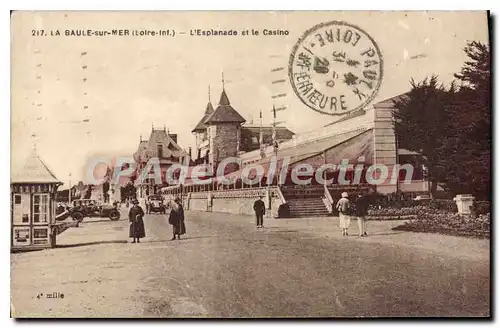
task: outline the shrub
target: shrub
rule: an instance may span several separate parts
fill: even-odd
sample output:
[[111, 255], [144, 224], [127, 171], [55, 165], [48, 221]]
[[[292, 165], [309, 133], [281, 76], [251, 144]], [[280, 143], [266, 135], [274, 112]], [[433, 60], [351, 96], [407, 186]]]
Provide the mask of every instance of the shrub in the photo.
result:
[[460, 215], [457, 213], [441, 212], [432, 214], [430, 213], [422, 214], [400, 226], [393, 228], [393, 230], [400, 230], [418, 232], [428, 232], [439, 233], [462, 236], [471, 236], [485, 238], [489, 238], [490, 234], [490, 222], [491, 218], [490, 214], [480, 214], [477, 218], [467, 215]]
[[417, 216], [429, 214], [440, 214], [445, 211], [428, 206], [424, 205], [416, 205], [411, 207], [395, 208], [380, 208], [371, 207], [369, 210], [369, 215], [372, 216]]
[[478, 201], [473, 204], [476, 206], [476, 213], [479, 215], [483, 215], [490, 214], [491, 212], [491, 203], [488, 201]]
[[288, 204], [286, 203], [282, 204], [281, 204], [278, 209], [278, 217], [281, 218], [289, 218], [290, 216], [290, 209]]
[[453, 213], [457, 213], [458, 209], [455, 201], [454, 200], [446, 199], [433, 199], [435, 200], [431, 200], [429, 204], [432, 208], [440, 210], [443, 210], [447, 212]]

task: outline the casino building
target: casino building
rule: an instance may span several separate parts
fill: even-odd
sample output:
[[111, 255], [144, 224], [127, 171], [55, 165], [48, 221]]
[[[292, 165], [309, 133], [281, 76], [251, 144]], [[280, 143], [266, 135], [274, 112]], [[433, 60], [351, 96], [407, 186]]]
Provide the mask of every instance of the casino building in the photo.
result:
[[[276, 153], [272, 140], [272, 126], [260, 126], [246, 123], [245, 119], [231, 106], [225, 90], [223, 89], [218, 107], [214, 110], [209, 100], [204, 115], [192, 131], [195, 135], [197, 158], [195, 164], [204, 163], [209, 164], [215, 169], [222, 160], [230, 156], [240, 158], [240, 167], [230, 169], [232, 175], [237, 176], [245, 166], [258, 164], [268, 166], [272, 156], [277, 155], [278, 162], [290, 157], [290, 169], [299, 164], [309, 164], [317, 168], [326, 163], [340, 164], [343, 159], [353, 166], [363, 164], [365, 168], [376, 165], [384, 165], [391, 176], [397, 174], [396, 181], [390, 179], [377, 186], [377, 191], [386, 194], [401, 192], [414, 194], [427, 193], [429, 189], [428, 181], [424, 180], [425, 170], [419, 154], [398, 147], [393, 125], [394, 100], [403, 95], [387, 99], [347, 115], [314, 131], [297, 135], [283, 127], [276, 127], [276, 137], [279, 145]], [[398, 165], [411, 164], [413, 168], [410, 184], [405, 180], [407, 172], [403, 170], [398, 171]], [[347, 169], [346, 180], [352, 180], [355, 169]], [[261, 130], [263, 135], [263, 144], [259, 143]], [[291, 184], [290, 179], [284, 184]]]
[[[225, 156], [238, 156], [240, 165], [226, 170], [224, 178], [234, 180], [234, 184], [222, 185], [216, 176], [210, 184], [195, 184], [188, 174], [185, 184], [163, 190], [168, 194], [182, 196], [187, 209], [252, 214], [251, 205], [258, 196], [264, 197], [270, 216], [281, 216], [280, 211], [286, 205], [288, 213], [286, 217], [326, 216], [336, 212], [334, 206], [342, 191], [358, 191], [365, 188], [371, 188], [382, 194], [405, 195], [411, 197], [429, 192], [429, 183], [425, 178], [426, 169], [419, 154], [399, 147], [393, 124], [394, 100], [405, 96], [404, 94], [370, 105], [365, 108], [348, 114], [344, 117], [310, 132], [295, 134], [284, 128], [280, 134], [277, 150], [272, 143], [260, 145], [255, 138], [258, 130], [254, 125], [246, 126], [245, 121], [231, 105], [224, 89], [216, 110], [208, 103], [204, 115], [192, 131], [196, 135], [198, 157], [195, 163], [207, 163], [215, 168]], [[290, 177], [292, 170], [300, 170], [303, 164], [307, 164], [316, 170], [327, 163], [340, 164], [345, 160], [353, 166], [344, 170], [346, 184], [338, 184], [340, 169], [325, 171], [324, 178], [335, 181], [330, 185], [317, 183], [313, 178], [311, 185], [295, 185]], [[277, 163], [277, 167], [282, 167], [284, 160], [288, 161], [285, 181], [266, 181], [266, 175], [258, 184], [247, 185], [240, 178], [248, 168], [257, 164], [269, 170], [273, 158]], [[353, 167], [362, 167], [361, 178], [370, 174], [381, 181], [376, 185], [371, 185], [363, 178], [359, 182], [355, 182], [355, 171]], [[368, 171], [377, 166], [387, 167], [388, 178], [384, 179], [379, 171]], [[411, 164], [413, 171], [405, 169], [404, 164]], [[245, 129], [250, 137], [245, 137]]]
[[[347, 160], [355, 167], [361, 160], [366, 169], [370, 166], [383, 165], [387, 167], [390, 175], [395, 174], [397, 169], [405, 164], [411, 164], [414, 169], [409, 183], [405, 180], [407, 171], [401, 170], [397, 173], [398, 177], [397, 181], [388, 180], [384, 183], [376, 186], [377, 191], [384, 194], [389, 194], [397, 192], [408, 193], [412, 195], [429, 193], [429, 182], [424, 179], [426, 169], [420, 154], [399, 147], [393, 124], [394, 101], [406, 95], [403, 94], [371, 105], [366, 108], [351, 113], [312, 132], [297, 135], [292, 139], [280, 143], [278, 153], [278, 160], [286, 156], [291, 157], [291, 164], [296, 165], [306, 163], [316, 166], [326, 163], [340, 164], [342, 160]], [[253, 164], [263, 162], [258, 151], [253, 151], [241, 155], [243, 167]], [[265, 147], [267, 158], [273, 154], [273, 147]], [[355, 172], [347, 170], [346, 180], [352, 179]]]

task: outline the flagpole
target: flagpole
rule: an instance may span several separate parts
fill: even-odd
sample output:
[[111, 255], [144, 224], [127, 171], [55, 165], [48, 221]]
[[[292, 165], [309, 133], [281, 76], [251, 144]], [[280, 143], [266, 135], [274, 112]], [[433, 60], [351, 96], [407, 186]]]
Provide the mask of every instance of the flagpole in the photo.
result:
[[274, 104], [273, 106], [273, 144], [275, 156], [277, 157], [277, 151], [276, 130], [276, 109]]
[[[273, 106], [273, 130], [272, 135], [273, 151], [275, 158], [277, 164], [278, 162], [278, 152], [276, 136], [276, 109], [274, 103]], [[282, 168], [278, 169], [277, 184], [278, 187], [280, 182], [281, 169]]]

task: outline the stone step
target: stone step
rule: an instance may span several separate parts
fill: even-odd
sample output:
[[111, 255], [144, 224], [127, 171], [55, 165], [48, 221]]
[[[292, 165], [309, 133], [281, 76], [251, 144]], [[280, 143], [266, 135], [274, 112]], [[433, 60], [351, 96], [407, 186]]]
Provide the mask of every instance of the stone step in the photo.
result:
[[325, 209], [327, 208], [323, 205], [324, 206], [317, 205], [319, 206], [290, 206], [288, 207], [292, 210], [310, 210], [321, 209]]
[[315, 197], [299, 198], [287, 199], [290, 211], [290, 216], [294, 218], [307, 217], [312, 217], [329, 216], [330, 214], [326, 208], [322, 199], [323, 195], [320, 195]]
[[315, 199], [301, 200], [287, 200], [288, 203], [293, 204], [311, 203], [323, 203], [323, 201], [322, 199], [314, 198]]
[[323, 201], [317, 201], [319, 202], [313, 201], [315, 202], [311, 201], [312, 202], [291, 202], [287, 203], [291, 206], [295, 206], [308, 205], [324, 205]]

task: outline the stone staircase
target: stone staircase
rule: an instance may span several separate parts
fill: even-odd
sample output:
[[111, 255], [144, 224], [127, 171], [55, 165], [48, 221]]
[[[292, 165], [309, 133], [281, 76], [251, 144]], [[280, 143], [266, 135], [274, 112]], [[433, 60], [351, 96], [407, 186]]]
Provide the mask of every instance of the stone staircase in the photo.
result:
[[281, 187], [281, 191], [290, 209], [290, 217], [296, 218], [303, 217], [312, 217], [329, 216], [330, 214], [323, 201], [324, 195], [324, 190], [323, 186], [304, 186], [299, 188], [287, 187]]
[[315, 197], [313, 198], [305, 198], [289, 199], [287, 202], [289, 206], [290, 210], [290, 216], [295, 218], [300, 217], [320, 217], [329, 216], [330, 214], [327, 209], [321, 197]]

